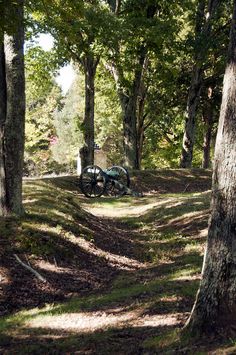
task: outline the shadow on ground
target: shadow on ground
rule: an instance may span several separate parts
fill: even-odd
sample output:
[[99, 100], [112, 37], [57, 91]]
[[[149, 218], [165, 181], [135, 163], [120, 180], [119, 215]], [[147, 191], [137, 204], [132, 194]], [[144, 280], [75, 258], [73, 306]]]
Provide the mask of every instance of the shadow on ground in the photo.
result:
[[[0, 273], [1, 277], [0, 300], [0, 312], [4, 316], [0, 323], [0, 352], [7, 354], [62, 354], [66, 353], [91, 354], [164, 354], [167, 348], [165, 334], [171, 334], [184, 324], [191, 310], [199, 283], [209, 208], [209, 194], [202, 193], [195, 195], [186, 193], [173, 196], [148, 196], [138, 200], [125, 197], [119, 200], [106, 197], [88, 201], [77, 191], [77, 180], [69, 177], [65, 179], [48, 179], [25, 182], [25, 198], [26, 215], [21, 219], [0, 220], [0, 232], [3, 236], [0, 241]], [[111, 207], [115, 210], [121, 208], [127, 215], [119, 218], [98, 217], [88, 212], [96, 207], [105, 211]], [[18, 263], [15, 254], [45, 277], [48, 282], [42, 283]], [[128, 208], [146, 207], [137, 215], [129, 215]], [[182, 176], [177, 170], [172, 178], [183, 185]], [[172, 177], [166, 172], [162, 178], [166, 181]], [[196, 178], [196, 172], [191, 175], [187, 179]], [[210, 173], [201, 178], [208, 180]], [[14, 313], [23, 309], [22, 313]]]

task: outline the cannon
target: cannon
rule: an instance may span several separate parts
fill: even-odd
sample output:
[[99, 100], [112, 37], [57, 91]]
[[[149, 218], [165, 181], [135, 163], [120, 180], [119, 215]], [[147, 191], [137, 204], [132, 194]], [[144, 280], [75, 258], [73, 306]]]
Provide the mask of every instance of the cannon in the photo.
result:
[[81, 190], [86, 197], [92, 198], [99, 197], [103, 195], [116, 196], [121, 196], [127, 194], [135, 196], [141, 196], [141, 194], [130, 189], [130, 179], [129, 174], [127, 169], [121, 166], [117, 166], [115, 165], [103, 171], [99, 166], [95, 165], [90, 165], [84, 168], [80, 176], [80, 186]]

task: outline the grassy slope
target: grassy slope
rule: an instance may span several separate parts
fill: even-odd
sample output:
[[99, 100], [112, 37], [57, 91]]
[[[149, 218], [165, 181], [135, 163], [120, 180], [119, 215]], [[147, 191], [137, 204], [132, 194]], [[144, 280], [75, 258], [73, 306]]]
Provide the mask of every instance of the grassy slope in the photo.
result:
[[[185, 172], [178, 171], [150, 171], [133, 174], [133, 181], [140, 190], [151, 193], [140, 199], [125, 197], [121, 199], [101, 198], [97, 200], [87, 200], [78, 193], [77, 180], [73, 177], [25, 181], [25, 205], [27, 213], [23, 220], [12, 219], [0, 221], [1, 245], [1, 260], [0, 267], [1, 283], [0, 294], [1, 298], [0, 311], [4, 316], [0, 323], [0, 352], [25, 354], [64, 353], [98, 354], [175, 353], [187, 345], [179, 342], [178, 328], [183, 325], [191, 309], [199, 282], [209, 209], [209, 193], [204, 192], [210, 187], [210, 172], [203, 173], [198, 170]], [[14, 257], [14, 253], [20, 256], [24, 262], [28, 262], [48, 280], [43, 284], [19, 265]], [[220, 348], [216, 343], [188, 344], [187, 353], [199, 353], [197, 349], [202, 349], [202, 354], [208, 349]], [[67, 303], [57, 303], [67, 298]], [[28, 308], [19, 313], [15, 311]]]

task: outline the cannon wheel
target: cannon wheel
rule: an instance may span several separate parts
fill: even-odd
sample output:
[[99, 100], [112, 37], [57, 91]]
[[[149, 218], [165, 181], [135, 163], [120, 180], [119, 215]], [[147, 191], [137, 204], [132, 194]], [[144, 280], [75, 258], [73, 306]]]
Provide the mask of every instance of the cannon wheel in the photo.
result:
[[90, 165], [90, 166], [85, 167], [82, 172], [80, 178], [80, 187], [85, 196], [91, 198], [100, 197], [104, 192], [106, 187], [106, 183], [103, 171], [102, 170], [99, 166], [94, 165]]
[[113, 166], [109, 168], [108, 167], [108, 172], [111, 171], [116, 173], [116, 177], [113, 179], [107, 181], [106, 188], [108, 194], [112, 196], [121, 196], [125, 194], [126, 193], [125, 189], [121, 189], [116, 187], [114, 180], [118, 181], [121, 184], [125, 187], [129, 188], [130, 184], [130, 179], [128, 171], [123, 167], [119, 166]]

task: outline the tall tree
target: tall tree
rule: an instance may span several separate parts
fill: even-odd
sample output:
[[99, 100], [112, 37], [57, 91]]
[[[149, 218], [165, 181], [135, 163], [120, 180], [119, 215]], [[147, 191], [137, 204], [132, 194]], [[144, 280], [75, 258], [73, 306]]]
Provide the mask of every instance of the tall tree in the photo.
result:
[[93, 163], [94, 159], [94, 108], [95, 86], [95, 79], [96, 71], [102, 49], [102, 42], [109, 42], [109, 36], [111, 35], [107, 29], [110, 24], [108, 16], [109, 14], [107, 6], [102, 0], [84, 1], [79, 1], [67, 0], [65, 1], [58, 1], [46, 2], [41, 6], [40, 10], [43, 17], [43, 28], [49, 32], [54, 36], [57, 45], [61, 56], [67, 61], [73, 60], [83, 71], [85, 79], [85, 96], [83, 128], [84, 138], [84, 145], [81, 151], [82, 167]]
[[24, 64], [23, 46], [24, 42], [23, 5], [23, 0], [19, 0], [17, 4], [13, 1], [5, 6], [3, 14], [5, 19], [11, 18], [15, 21], [9, 26], [5, 26], [0, 44], [0, 137], [0, 187], [1, 191], [0, 214], [3, 215], [15, 213], [19, 215], [23, 213], [22, 198], [22, 178], [23, 164], [24, 142], [25, 95]]
[[203, 72], [203, 67], [208, 51], [208, 47], [209, 37], [211, 33], [212, 26], [212, 22], [216, 12], [216, 10], [220, 2], [219, 0], [208, 0], [208, 5], [206, 0], [199, 0], [196, 15], [195, 38], [195, 51], [191, 82], [187, 99], [187, 105], [185, 113], [185, 125], [181, 158], [180, 163], [180, 167], [185, 168], [189, 168], [192, 166], [193, 152], [195, 133], [195, 127], [196, 113], [202, 86]]
[[95, 57], [92, 55], [86, 55], [84, 59], [80, 61], [83, 67], [85, 75], [85, 106], [83, 123], [84, 141], [84, 146], [80, 149], [81, 161], [82, 169], [88, 165], [94, 164], [94, 138], [95, 134], [94, 129], [94, 116], [95, 94], [95, 78], [97, 66], [99, 61], [99, 57]]
[[216, 144], [213, 180], [212, 209], [209, 225], [207, 246], [204, 260], [202, 280], [192, 313], [187, 325], [194, 333], [216, 332], [219, 330], [225, 332], [235, 331], [236, 321], [236, 282], [235, 278], [236, 270], [236, 230], [235, 226], [236, 216], [236, 187], [235, 183], [236, 179], [236, 107], [235, 103], [236, 97], [236, 0], [234, 0], [234, 6], [230, 40], [228, 60], [224, 77], [223, 94]]
[[[144, 76], [148, 66], [148, 54], [149, 48], [146, 34], [154, 27], [155, 23], [153, 20], [157, 10], [157, 5], [153, 2], [145, 2], [141, 4], [135, 4], [131, 1], [124, 4], [124, 17], [120, 16], [121, 5], [121, 0], [111, 4], [111, 8], [116, 16], [120, 17], [122, 21], [126, 20], [127, 39], [123, 38], [118, 42], [114, 48], [112, 67], [111, 71], [116, 82], [117, 91], [122, 111], [123, 121], [123, 134], [124, 164], [129, 168], [140, 169], [143, 138], [143, 128], [144, 122], [142, 122], [145, 102], [145, 97]], [[130, 38], [130, 32], [132, 32], [132, 41]], [[129, 72], [127, 76], [127, 68]]]

